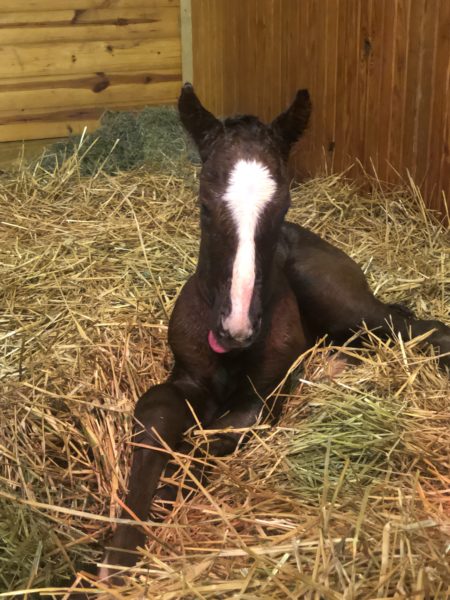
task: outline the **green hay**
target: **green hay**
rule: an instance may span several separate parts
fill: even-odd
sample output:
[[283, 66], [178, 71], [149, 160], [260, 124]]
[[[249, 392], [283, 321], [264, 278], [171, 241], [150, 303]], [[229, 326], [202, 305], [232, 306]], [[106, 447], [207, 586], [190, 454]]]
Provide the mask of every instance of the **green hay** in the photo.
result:
[[179, 119], [178, 113], [174, 107], [147, 107], [138, 112], [106, 111], [101, 119], [100, 127], [94, 132], [83, 136], [71, 136], [67, 141], [55, 143], [47, 149], [39, 160], [40, 167], [52, 172], [57, 165], [61, 166], [66, 159], [79, 152], [80, 143], [84, 149], [80, 156], [79, 170], [82, 176], [91, 176], [101, 168], [108, 174], [116, 174], [121, 171], [128, 171], [145, 165], [152, 170], [175, 171], [186, 166], [187, 162], [199, 163], [198, 155], [185, 134]]

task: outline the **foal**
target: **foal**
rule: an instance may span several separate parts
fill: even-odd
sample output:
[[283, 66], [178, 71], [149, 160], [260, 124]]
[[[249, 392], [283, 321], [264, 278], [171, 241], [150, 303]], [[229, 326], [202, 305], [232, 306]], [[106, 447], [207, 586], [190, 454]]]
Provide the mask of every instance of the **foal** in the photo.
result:
[[[195, 423], [194, 415], [205, 428], [227, 430], [210, 442], [208, 450], [211, 455], [222, 456], [233, 451], [242, 435], [233, 429], [251, 427], [262, 414], [276, 417], [280, 407], [263, 400], [283, 378], [294, 360], [324, 335], [336, 343], [344, 343], [363, 322], [383, 336], [398, 332], [406, 339], [431, 332], [427, 340], [441, 353], [450, 353], [450, 328], [440, 322], [420, 320], [400, 307], [385, 305], [373, 296], [359, 267], [344, 253], [304, 228], [284, 221], [290, 203], [289, 184], [286, 167], [290, 149], [306, 128], [312, 110], [307, 90], [299, 90], [292, 105], [267, 126], [251, 115], [219, 121], [201, 105], [190, 84], [185, 84], [179, 100], [180, 119], [196, 144], [203, 164], [200, 176], [201, 239], [197, 269], [181, 291], [169, 323], [169, 342], [175, 358], [175, 366], [167, 382], [149, 389], [139, 400], [135, 408], [136, 430], [134, 452], [124, 518], [136, 517], [145, 522], [154, 495], [166, 500], [174, 492], [168, 486], [158, 489], [158, 483], [170, 457], [166, 449], [189, 451], [186, 444], [182, 445], [183, 433]], [[132, 566], [138, 558], [137, 547], [145, 544], [146, 536], [142, 527], [122, 524], [116, 530], [104, 562], [114, 565]], [[449, 354], [441, 357], [442, 365], [450, 366]], [[109, 575], [105, 568], [100, 575]]]

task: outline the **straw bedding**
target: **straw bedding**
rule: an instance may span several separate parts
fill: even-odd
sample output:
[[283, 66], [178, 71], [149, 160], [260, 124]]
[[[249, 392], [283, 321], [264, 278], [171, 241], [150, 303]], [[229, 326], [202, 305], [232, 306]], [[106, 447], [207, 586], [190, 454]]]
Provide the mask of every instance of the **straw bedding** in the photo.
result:
[[[0, 176], [0, 192], [2, 313], [1, 317], [0, 504], [0, 590], [12, 597], [62, 597], [72, 584], [87, 585], [93, 565], [101, 559], [101, 546], [114, 525], [126, 485], [132, 408], [142, 391], [165, 378], [173, 361], [166, 343], [167, 319], [179, 290], [195, 266], [198, 243], [195, 169], [187, 169], [185, 176], [143, 168], [114, 176], [97, 172], [82, 178], [77, 153], [52, 171], [39, 166]], [[449, 474], [450, 422], [449, 379], [438, 370], [432, 352], [422, 352], [417, 341], [382, 342], [373, 336], [368, 347], [358, 351], [361, 362], [330, 378], [327, 351], [318, 346], [304, 358], [303, 368], [296, 368], [284, 416], [277, 427], [255, 426], [250, 443], [231, 456], [214, 462], [210, 485], [185, 502], [180, 498], [164, 521], [154, 527], [142, 561], [127, 586], [112, 597], [177, 599], [234, 598], [244, 599], [445, 598], [450, 586], [450, 478]], [[294, 189], [290, 219], [310, 227], [348, 252], [363, 266], [372, 287], [384, 300], [405, 302], [420, 315], [448, 320], [450, 270], [447, 233], [434, 217], [426, 213], [415, 187], [383, 192], [375, 181], [370, 192], [358, 190], [339, 176], [322, 176]], [[190, 462], [180, 457], [180, 483]], [[206, 434], [195, 429], [190, 435], [201, 443]], [[98, 594], [108, 594], [100, 584]]]

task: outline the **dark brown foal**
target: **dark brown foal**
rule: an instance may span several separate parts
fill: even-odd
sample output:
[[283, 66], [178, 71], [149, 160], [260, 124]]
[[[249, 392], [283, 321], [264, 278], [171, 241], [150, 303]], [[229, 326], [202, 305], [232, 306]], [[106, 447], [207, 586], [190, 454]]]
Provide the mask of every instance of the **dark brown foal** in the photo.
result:
[[[181, 120], [197, 145], [203, 164], [200, 176], [201, 240], [197, 271], [184, 287], [177, 301], [169, 325], [169, 342], [175, 358], [175, 366], [167, 382], [152, 388], [139, 399], [135, 411], [135, 444], [124, 518], [147, 519], [155, 492], [162, 500], [173, 497], [174, 489], [167, 485], [156, 492], [161, 475], [168, 462], [171, 450], [190, 449], [183, 441], [183, 433], [198, 420], [204, 428], [224, 429], [207, 447], [211, 455], [224, 455], [234, 450], [244, 428], [250, 428], [262, 416], [276, 417], [280, 407], [273, 400], [263, 401], [283, 378], [294, 360], [324, 335], [339, 344], [347, 340], [364, 322], [384, 335], [400, 332], [405, 339], [432, 331], [428, 340], [441, 353], [450, 353], [450, 328], [440, 322], [419, 320], [406, 311], [382, 303], [373, 296], [360, 269], [349, 257], [314, 234], [296, 225], [284, 222], [290, 199], [286, 164], [290, 149], [305, 130], [312, 107], [307, 90], [299, 91], [292, 105], [269, 125], [264, 125], [256, 117], [246, 116], [219, 121], [200, 104], [190, 84], [183, 87], [179, 102]], [[146, 544], [146, 526], [121, 524], [117, 527], [104, 562], [113, 565], [133, 566], [138, 558], [137, 547]], [[113, 570], [105, 567], [100, 572], [101, 577], [114, 579]], [[441, 364], [449, 366], [449, 354], [441, 357]]]

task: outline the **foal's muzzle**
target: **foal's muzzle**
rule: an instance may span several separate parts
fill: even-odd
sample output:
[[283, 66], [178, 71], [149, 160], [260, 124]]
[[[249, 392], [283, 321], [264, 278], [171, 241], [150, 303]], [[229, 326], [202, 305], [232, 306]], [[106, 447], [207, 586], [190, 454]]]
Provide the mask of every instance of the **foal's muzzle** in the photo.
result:
[[217, 352], [226, 352], [238, 349], [244, 349], [252, 345], [258, 337], [261, 326], [261, 319], [257, 319], [248, 330], [240, 332], [236, 332], [232, 335], [223, 325], [222, 322], [209, 334], [209, 342], [212, 349]]

